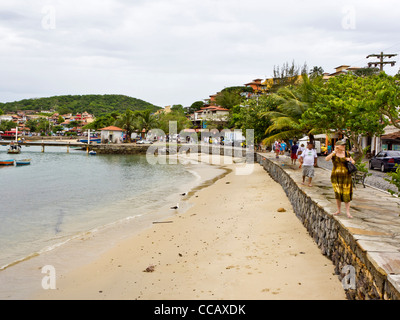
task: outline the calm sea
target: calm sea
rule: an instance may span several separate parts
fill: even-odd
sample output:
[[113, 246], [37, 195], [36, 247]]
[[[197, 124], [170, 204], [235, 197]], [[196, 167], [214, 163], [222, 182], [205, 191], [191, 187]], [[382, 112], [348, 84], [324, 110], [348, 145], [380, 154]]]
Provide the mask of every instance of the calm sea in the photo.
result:
[[183, 191], [183, 187], [195, 178], [183, 165], [152, 165], [147, 162], [145, 156], [130, 155], [106, 155], [88, 156], [85, 152], [73, 150], [66, 154], [66, 148], [47, 147], [45, 153], [40, 153], [40, 147], [24, 147], [19, 155], [7, 155], [5, 147], [0, 147], [0, 160], [32, 158], [31, 165], [20, 167], [0, 167], [0, 270], [9, 264], [33, 254], [48, 250], [80, 234], [105, 226], [114, 222], [142, 215], [166, 204], [166, 198]]

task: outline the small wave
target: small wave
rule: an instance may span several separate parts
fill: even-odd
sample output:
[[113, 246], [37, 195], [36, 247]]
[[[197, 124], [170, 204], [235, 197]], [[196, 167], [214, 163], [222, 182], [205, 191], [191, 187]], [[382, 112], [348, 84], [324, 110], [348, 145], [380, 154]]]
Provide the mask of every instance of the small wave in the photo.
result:
[[119, 220], [100, 226], [91, 229], [87, 231], [79, 232], [79, 233], [69, 237], [64, 240], [51, 245], [47, 246], [40, 250], [36, 252], [30, 254], [22, 258], [13, 261], [7, 264], [0, 267], [0, 272], [6, 269], [16, 265], [23, 262], [27, 261], [38, 256], [51, 251], [64, 245], [72, 241], [80, 238], [89, 236], [110, 228], [119, 224], [144, 216], [146, 214], [136, 214], [138, 215], [125, 217]]

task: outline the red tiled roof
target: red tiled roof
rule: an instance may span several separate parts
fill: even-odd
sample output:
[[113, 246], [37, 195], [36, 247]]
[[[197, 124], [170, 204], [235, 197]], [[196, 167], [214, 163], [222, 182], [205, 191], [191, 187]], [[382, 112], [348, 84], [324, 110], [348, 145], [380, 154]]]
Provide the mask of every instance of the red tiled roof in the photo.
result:
[[103, 131], [124, 131], [124, 130], [115, 126], [110, 126], [108, 127], [106, 127], [99, 130]]
[[207, 106], [209, 107], [204, 107], [197, 111], [195, 112], [197, 113], [201, 113], [201, 112], [210, 110], [211, 111], [228, 111], [230, 110], [219, 106]]

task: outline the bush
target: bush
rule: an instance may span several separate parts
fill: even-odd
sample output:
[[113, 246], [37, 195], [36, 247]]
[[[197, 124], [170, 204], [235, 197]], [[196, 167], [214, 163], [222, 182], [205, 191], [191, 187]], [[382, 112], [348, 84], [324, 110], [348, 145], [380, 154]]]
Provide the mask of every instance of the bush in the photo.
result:
[[363, 149], [363, 154], [357, 161], [356, 159], [355, 165], [358, 171], [361, 172], [367, 173], [366, 177], [367, 176], [371, 176], [373, 174], [369, 173], [369, 171], [367, 165], [368, 164], [362, 161], [366, 155], [366, 154], [369, 150], [370, 147], [369, 146]]
[[400, 195], [400, 166], [396, 164], [396, 171], [394, 172], [388, 172], [387, 175], [392, 179], [386, 178], [384, 179], [391, 184], [393, 184], [396, 188], [397, 190], [388, 189], [387, 191], [392, 195], [395, 196], [399, 197]]

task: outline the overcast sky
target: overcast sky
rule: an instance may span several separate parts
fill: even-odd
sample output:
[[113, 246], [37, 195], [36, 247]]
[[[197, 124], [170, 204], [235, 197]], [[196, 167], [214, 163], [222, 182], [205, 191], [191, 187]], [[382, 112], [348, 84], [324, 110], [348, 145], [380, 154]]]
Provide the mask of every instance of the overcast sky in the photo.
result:
[[[328, 1], [324, 0], [281, 0], [277, 1], [257, 0], [69, 0], [0, 0], [0, 102], [6, 102], [29, 98], [79, 94], [123, 94], [144, 100], [159, 106], [178, 104], [189, 106], [195, 101], [205, 99], [225, 87], [242, 85], [254, 79], [272, 77], [274, 66], [293, 61], [298, 65], [320, 66], [327, 72], [334, 72], [334, 68], [344, 64], [361, 67], [375, 59], [366, 59], [367, 54], [380, 53], [400, 53], [400, 7], [397, 0]], [[385, 66], [387, 73], [396, 74], [400, 66], [398, 56], [392, 59], [398, 62], [395, 67]]]

